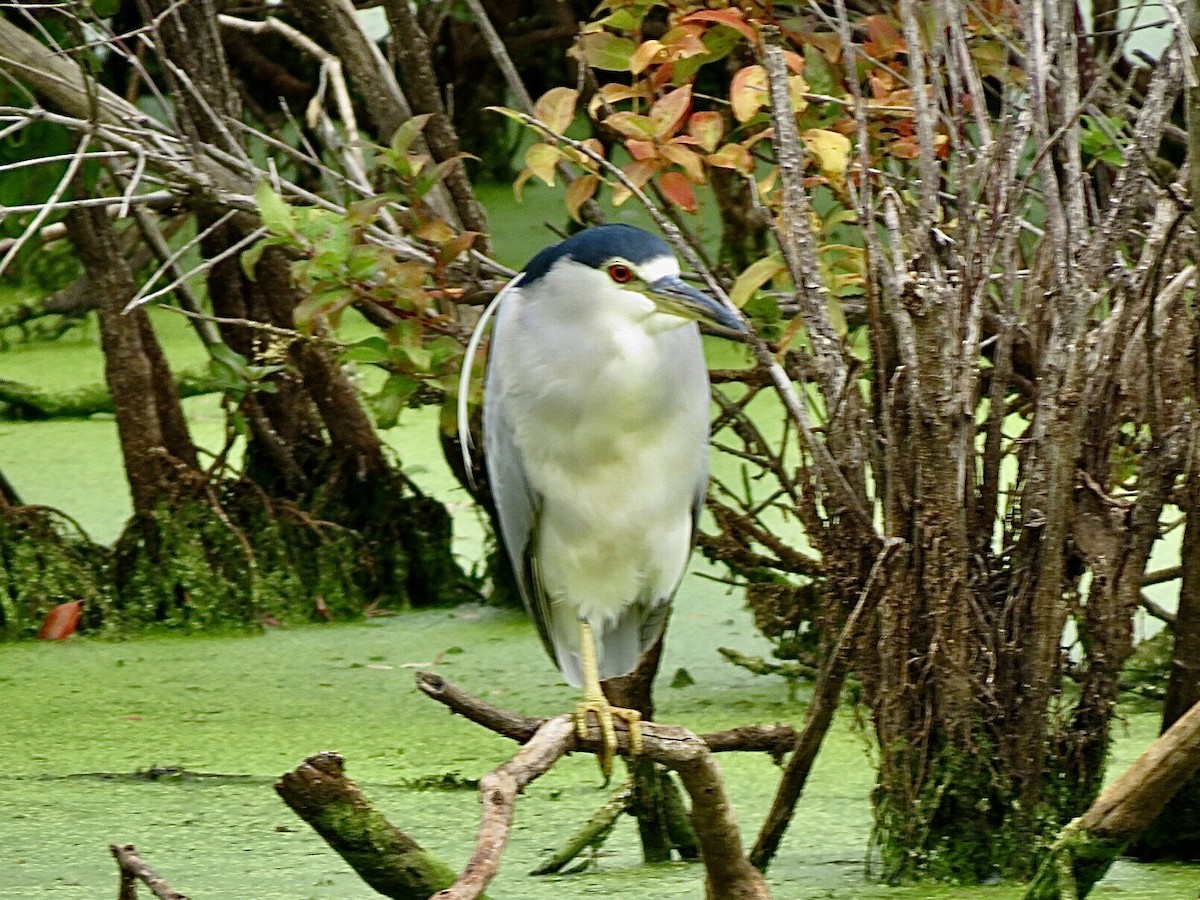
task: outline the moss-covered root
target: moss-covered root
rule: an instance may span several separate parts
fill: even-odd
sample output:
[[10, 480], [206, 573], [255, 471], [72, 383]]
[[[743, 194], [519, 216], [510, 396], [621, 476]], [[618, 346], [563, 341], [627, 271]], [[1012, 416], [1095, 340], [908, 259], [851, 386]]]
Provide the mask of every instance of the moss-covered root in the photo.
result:
[[61, 514], [41, 507], [3, 507], [0, 503], [0, 640], [33, 637], [49, 611], [59, 604], [76, 600], [84, 602], [81, 629], [98, 629], [108, 617], [111, 598], [105, 575], [109, 554], [107, 549], [91, 542], [73, 522]]
[[1094, 837], [1081, 824], [1082, 816], [1064, 827], [1044, 858], [1025, 895], [1023, 900], [1082, 900], [1090, 891], [1092, 887], [1105, 873], [1124, 848], [1125, 843]]
[[335, 753], [325, 752], [310, 757], [294, 770], [284, 775], [274, 787], [286, 804], [320, 834], [373, 889], [396, 900], [424, 900], [455, 883], [456, 873], [389, 822], [345, 775], [342, 757]]

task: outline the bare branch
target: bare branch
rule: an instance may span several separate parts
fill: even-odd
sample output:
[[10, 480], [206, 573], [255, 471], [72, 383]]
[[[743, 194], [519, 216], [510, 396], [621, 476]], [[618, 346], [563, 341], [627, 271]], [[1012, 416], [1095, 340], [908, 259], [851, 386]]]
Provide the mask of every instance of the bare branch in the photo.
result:
[[119, 900], [136, 900], [136, 884], [139, 880], [148, 887], [159, 900], [189, 900], [186, 896], [176, 891], [141, 858], [132, 844], [111, 844], [110, 850], [117, 862], [120, 874]]

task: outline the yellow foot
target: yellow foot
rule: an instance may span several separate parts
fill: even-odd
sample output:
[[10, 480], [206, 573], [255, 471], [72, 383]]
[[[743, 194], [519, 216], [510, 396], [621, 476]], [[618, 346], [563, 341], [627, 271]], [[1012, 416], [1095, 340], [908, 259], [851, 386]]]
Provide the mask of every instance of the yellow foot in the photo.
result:
[[614, 756], [618, 747], [615, 726], [615, 719], [619, 718], [625, 721], [628, 727], [630, 756], [637, 756], [642, 752], [641, 713], [635, 710], [612, 706], [602, 694], [599, 698], [587, 696], [577, 704], [574, 717], [578, 736], [582, 739], [587, 739], [589, 728], [589, 714], [595, 714], [603, 746], [598, 758], [605, 785], [607, 785], [611, 777]]

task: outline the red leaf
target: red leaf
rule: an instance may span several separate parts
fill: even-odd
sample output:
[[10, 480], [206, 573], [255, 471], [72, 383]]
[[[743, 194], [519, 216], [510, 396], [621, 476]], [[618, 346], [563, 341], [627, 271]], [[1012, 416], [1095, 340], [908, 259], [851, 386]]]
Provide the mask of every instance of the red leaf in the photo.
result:
[[696, 213], [698, 208], [695, 194], [691, 184], [685, 175], [676, 171], [662, 173], [659, 179], [659, 185], [664, 195], [671, 201], [689, 213]]
[[747, 21], [743, 13], [737, 9], [723, 9], [721, 10], [703, 10], [691, 13], [684, 17], [681, 21], [686, 22], [704, 21], [727, 26], [736, 30], [743, 34], [752, 44], [757, 42], [757, 36], [755, 28]]
[[862, 23], [866, 25], [870, 46], [866, 48], [868, 53], [876, 59], [887, 59], [905, 50], [905, 40], [894, 20], [887, 16], [881, 15], [873, 15], [863, 18]]
[[670, 92], [656, 101], [649, 110], [649, 117], [655, 124], [655, 137], [665, 140], [676, 133], [687, 117], [691, 107], [692, 95], [691, 85], [685, 85]]
[[79, 601], [71, 601], [56, 606], [48, 613], [37, 635], [37, 639], [50, 640], [62, 640], [75, 632], [80, 621], [83, 603]]

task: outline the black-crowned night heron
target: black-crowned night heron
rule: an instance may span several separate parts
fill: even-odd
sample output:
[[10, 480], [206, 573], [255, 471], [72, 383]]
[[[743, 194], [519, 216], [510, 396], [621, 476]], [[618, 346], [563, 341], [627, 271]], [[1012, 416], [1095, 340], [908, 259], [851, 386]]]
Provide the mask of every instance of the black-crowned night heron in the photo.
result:
[[459, 425], [464, 452], [469, 454], [465, 404], [471, 363], [487, 320], [495, 314], [484, 387], [483, 428], [486, 467], [505, 546], [524, 602], [547, 650], [571, 685], [585, 689], [575, 717], [582, 736], [590, 713], [596, 714], [606, 747], [600, 762], [607, 778], [616, 744], [613, 713], [629, 722], [631, 749], [641, 749], [637, 712], [610, 707], [599, 681], [631, 673], [643, 651], [657, 641], [688, 561], [708, 482], [709, 384], [697, 319], [745, 332], [739, 317], [682, 281], [677, 260], [664, 241], [636, 227], [618, 224], [590, 228], [540, 252], [489, 306], [471, 339], [460, 392]]

